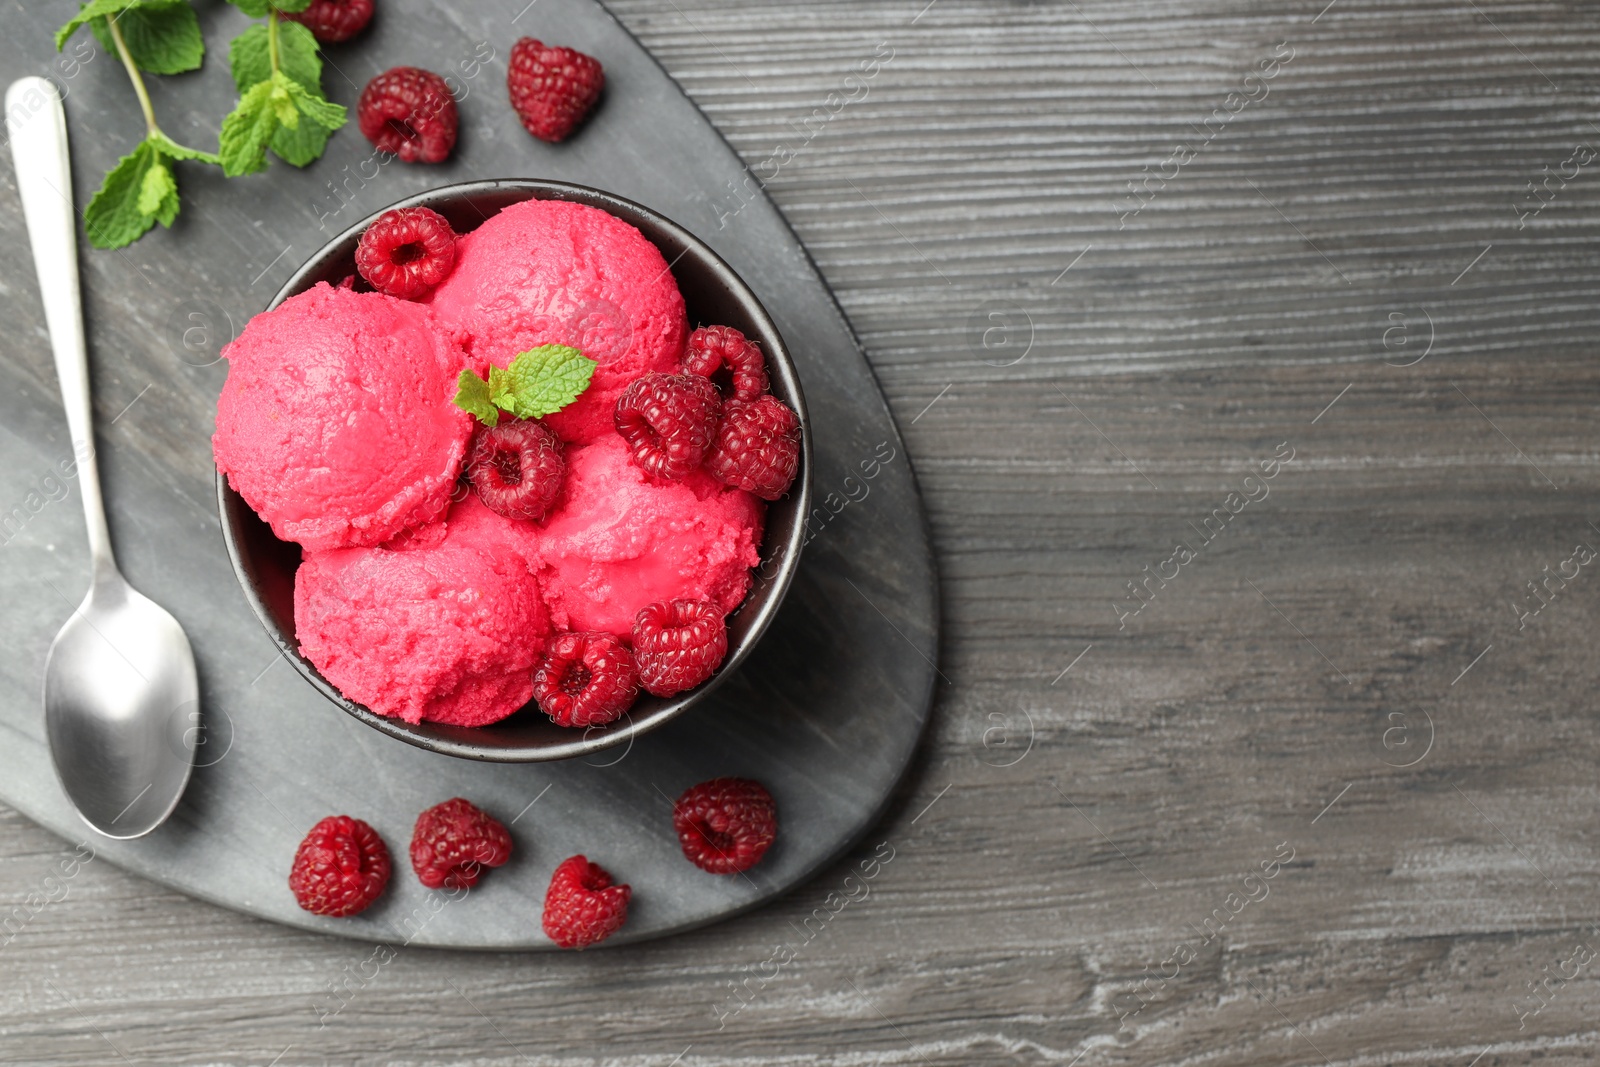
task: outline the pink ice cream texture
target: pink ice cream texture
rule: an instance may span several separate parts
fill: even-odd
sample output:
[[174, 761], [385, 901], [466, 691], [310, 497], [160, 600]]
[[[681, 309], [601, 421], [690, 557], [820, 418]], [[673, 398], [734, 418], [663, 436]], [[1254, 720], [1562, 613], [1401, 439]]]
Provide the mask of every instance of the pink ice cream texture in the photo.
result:
[[251, 320], [239, 337], [222, 350], [230, 366], [218, 403], [213, 449], [218, 469], [281, 539], [296, 541], [309, 551], [377, 544], [444, 513], [474, 426], [471, 417], [451, 403], [465, 355], [435, 324], [428, 308], [375, 293], [358, 293], [321, 283]]
[[765, 505], [751, 494], [722, 485], [700, 470], [682, 482], [653, 482], [632, 460], [625, 442], [614, 434], [587, 446], [568, 449], [564, 503], [538, 530], [532, 556], [552, 617], [560, 628], [629, 635], [638, 612], [650, 604], [682, 597], [709, 600], [726, 614], [739, 605], [751, 585], [750, 568], [759, 564]]
[[302, 652], [345, 696], [379, 713], [414, 723], [424, 720], [462, 726], [480, 726], [499, 720], [526, 704], [532, 695], [532, 672], [551, 632], [549, 616], [522, 552], [520, 521], [501, 517], [470, 493], [452, 507], [446, 521], [426, 526], [386, 547], [340, 549], [309, 555], [296, 574], [295, 627]]

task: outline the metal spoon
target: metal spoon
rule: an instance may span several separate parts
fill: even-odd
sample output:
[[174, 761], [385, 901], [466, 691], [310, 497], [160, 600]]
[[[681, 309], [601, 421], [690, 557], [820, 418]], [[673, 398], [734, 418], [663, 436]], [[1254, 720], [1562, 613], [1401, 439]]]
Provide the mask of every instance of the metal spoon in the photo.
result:
[[191, 647], [181, 627], [169, 613], [130, 587], [115, 565], [95, 461], [89, 382], [79, 289], [75, 224], [64, 110], [52, 83], [31, 76], [12, 83], [5, 96], [6, 124], [78, 471], [93, 568], [92, 588], [56, 638], [47, 659], [44, 695], [46, 726], [56, 772], [69, 799], [92, 829], [112, 838], [138, 838], [159, 826], [175, 808], [189, 780], [198, 731], [198, 685]]

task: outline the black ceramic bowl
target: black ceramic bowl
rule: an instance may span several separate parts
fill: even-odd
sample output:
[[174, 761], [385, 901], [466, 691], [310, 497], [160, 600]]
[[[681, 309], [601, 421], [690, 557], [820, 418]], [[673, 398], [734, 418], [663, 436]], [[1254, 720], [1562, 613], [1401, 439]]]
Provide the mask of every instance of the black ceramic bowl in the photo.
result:
[[[409, 723], [380, 715], [343, 697], [299, 652], [294, 636], [293, 605], [294, 576], [301, 559], [300, 546], [280, 541], [220, 474], [217, 482], [222, 529], [234, 568], [250, 605], [283, 653], [313, 685], [344, 711], [384, 734], [429, 750], [463, 758], [501, 762], [533, 762], [566, 759], [622, 744], [679, 716], [710, 693], [753, 649], [781, 604], [799, 561], [809, 500], [812, 459], [809, 423], [797, 373], [785, 344], [757, 297], [725, 262], [686, 229], [644, 207], [596, 189], [547, 181], [512, 179], [452, 185], [403, 200], [389, 207], [428, 206], [448, 219], [457, 232], [467, 232], [508, 205], [530, 199], [566, 200], [597, 207], [637, 227], [665, 255], [686, 301], [690, 325], [730, 324], [758, 342], [766, 355], [772, 392], [799, 414], [803, 434], [801, 470], [788, 496], [768, 506], [762, 560], [747, 598], [728, 618], [729, 653], [717, 674], [696, 689], [667, 700], [643, 694], [628, 714], [608, 727], [585, 730], [559, 728], [531, 704], [497, 724], [475, 728]], [[354, 253], [360, 235], [376, 214], [345, 231], [320, 249], [277, 293], [268, 309], [322, 281], [334, 284], [354, 273]]]

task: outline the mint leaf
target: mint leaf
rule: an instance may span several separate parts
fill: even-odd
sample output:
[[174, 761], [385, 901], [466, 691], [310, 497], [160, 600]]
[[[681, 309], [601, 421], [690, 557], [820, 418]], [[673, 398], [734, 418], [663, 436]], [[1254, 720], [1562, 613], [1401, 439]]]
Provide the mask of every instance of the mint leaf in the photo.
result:
[[341, 105], [332, 103], [323, 98], [320, 91], [311, 92], [298, 82], [286, 78], [280, 73], [281, 83], [297, 111], [313, 122], [330, 130], [335, 130], [343, 126], [347, 117], [347, 110]]
[[271, 80], [260, 82], [244, 93], [233, 111], [223, 121], [219, 137], [219, 157], [227, 177], [236, 177], [264, 169], [266, 149], [279, 124], [272, 97], [279, 84]]
[[[93, 0], [82, 6], [77, 14], [57, 31], [55, 41], [58, 52], [62, 49], [65, 43], [77, 29], [94, 19], [116, 14], [132, 8], [144, 6], [147, 0]], [[163, 3], [169, 3], [173, 0], [163, 0]]]
[[160, 154], [152, 149], [154, 161], [143, 173], [135, 206], [141, 214], [153, 217], [169, 227], [177, 212], [177, 187], [170, 168]]
[[[281, 22], [279, 28], [279, 67], [282, 72], [311, 92], [321, 95], [321, 61], [316, 40], [307, 28], [297, 23]], [[229, 55], [231, 71], [238, 91], [242, 94], [259, 82], [270, 79], [269, 31], [266, 25], [257, 23], [231, 41]]]
[[588, 387], [597, 362], [582, 355], [579, 350], [567, 346], [550, 344], [519, 354], [505, 373], [505, 387], [496, 392], [494, 399], [497, 404], [519, 418], [540, 418], [558, 411], [574, 401]]
[[304, 167], [322, 156], [332, 131], [309, 120], [300, 122], [296, 128], [281, 127], [275, 131], [269, 142], [270, 150], [286, 162], [298, 167]]
[[[135, 65], [142, 71], [159, 74], [175, 74], [199, 69], [203, 62], [204, 44], [195, 11], [183, 0], [168, 0], [164, 4], [145, 0], [140, 6], [130, 7], [113, 16]], [[90, 28], [103, 47], [110, 53], [115, 54], [115, 45], [107, 25], [107, 17], [97, 17], [90, 21]]]
[[273, 0], [272, 4], [278, 11], [288, 13], [300, 13], [309, 7], [313, 0]]
[[[151, 201], [146, 194], [146, 186], [153, 169], [160, 168], [171, 179], [158, 150], [148, 141], [143, 141], [131, 153], [120, 160], [106, 176], [101, 187], [93, 196], [84, 211], [85, 226], [91, 244], [98, 248], [111, 249], [122, 247], [135, 241], [152, 227], [165, 207], [164, 196]], [[174, 184], [171, 214], [166, 217], [167, 225], [176, 213], [176, 197]], [[151, 188], [160, 184], [160, 179], [154, 179]]]
[[242, 95], [255, 85], [270, 78], [271, 72], [268, 29], [264, 24], [256, 23], [232, 40], [229, 47], [229, 59], [231, 72], [238, 92]]
[[454, 404], [473, 415], [486, 425], [492, 427], [498, 424], [499, 416], [499, 409], [490, 397], [490, 384], [470, 369], [463, 369], [458, 380], [458, 392], [454, 399]]
[[489, 368], [489, 374], [487, 382], [490, 397], [502, 410], [511, 411], [516, 404], [512, 392], [513, 387], [511, 374], [507, 369], [491, 364]]
[[280, 22], [279, 33], [279, 69], [315, 95], [321, 96], [322, 62], [317, 41], [310, 30], [301, 24], [292, 22]]
[[181, 145], [173, 141], [164, 134], [159, 131], [149, 136], [148, 141], [165, 156], [174, 160], [194, 160], [220, 166], [220, 160], [217, 155]]
[[280, 72], [273, 76], [269, 97], [271, 109], [278, 123], [294, 130], [299, 124], [299, 113], [290, 94], [289, 87], [293, 83]]
[[180, 202], [177, 187], [174, 181], [158, 206], [155, 217], [163, 228], [169, 228], [175, 220], [180, 208]]

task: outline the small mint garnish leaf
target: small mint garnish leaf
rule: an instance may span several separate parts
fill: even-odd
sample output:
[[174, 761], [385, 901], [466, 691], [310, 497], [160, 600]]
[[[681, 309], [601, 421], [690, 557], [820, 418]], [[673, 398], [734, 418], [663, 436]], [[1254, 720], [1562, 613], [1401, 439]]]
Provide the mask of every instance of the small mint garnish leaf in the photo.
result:
[[597, 362], [586, 357], [577, 349], [563, 345], [547, 344], [519, 354], [504, 373], [505, 387], [496, 392], [495, 403], [519, 418], [540, 418], [556, 412], [570, 404], [589, 387]]
[[540, 418], [558, 411], [571, 403], [588, 388], [597, 363], [570, 346], [548, 344], [519, 354], [506, 369], [491, 364], [487, 381], [469, 369], [461, 373], [454, 403], [490, 426], [497, 425], [500, 410], [522, 419]]
[[490, 364], [487, 385], [491, 400], [501, 409], [513, 413], [515, 406], [515, 399], [512, 393], [512, 377], [507, 369]]
[[491, 398], [491, 385], [470, 369], [464, 369], [458, 379], [458, 392], [454, 399], [454, 404], [473, 415], [486, 425], [492, 427], [498, 424], [499, 416], [499, 409]]

